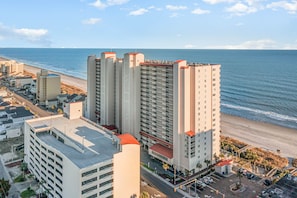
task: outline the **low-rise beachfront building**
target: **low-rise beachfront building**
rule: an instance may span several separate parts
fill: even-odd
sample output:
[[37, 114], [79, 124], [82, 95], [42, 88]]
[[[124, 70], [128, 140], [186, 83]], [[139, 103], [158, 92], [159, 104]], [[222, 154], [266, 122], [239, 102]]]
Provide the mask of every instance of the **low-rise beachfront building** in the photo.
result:
[[45, 193], [50, 197], [63, 197], [80, 198], [100, 197], [104, 198], [111, 197], [117, 198], [128, 197], [139, 197], [140, 193], [140, 144], [134, 137], [129, 134], [125, 134], [116, 136], [110, 131], [86, 119], [80, 117], [81, 113], [74, 111], [74, 115], [67, 118], [61, 115], [39, 118], [27, 121], [24, 126], [25, 136], [25, 160], [31, 173], [36, 177]]
[[33, 81], [33, 78], [30, 76], [18, 76], [11, 78], [9, 81], [10, 86], [13, 87], [14, 87], [18, 89], [24, 89], [27, 85], [27, 88], [28, 86], [29, 88]]
[[102, 125], [115, 126], [120, 133], [130, 133], [140, 141], [144, 149], [148, 150], [150, 155], [160, 160], [185, 173], [193, 174], [215, 162], [216, 158], [220, 153], [220, 64], [215, 64], [189, 63], [185, 60], [169, 61], [145, 60], [143, 53], [126, 53], [122, 59], [116, 58], [116, 52], [103, 52], [100, 59], [95, 56], [88, 56], [88, 113], [87, 117], [92, 120]]
[[48, 102], [54, 100], [56, 100], [57, 96], [61, 93], [61, 79], [60, 75], [54, 74], [49, 74], [47, 70], [43, 69], [40, 70], [42, 71], [37, 73], [36, 86], [36, 99], [40, 105], [43, 105], [48, 106]]

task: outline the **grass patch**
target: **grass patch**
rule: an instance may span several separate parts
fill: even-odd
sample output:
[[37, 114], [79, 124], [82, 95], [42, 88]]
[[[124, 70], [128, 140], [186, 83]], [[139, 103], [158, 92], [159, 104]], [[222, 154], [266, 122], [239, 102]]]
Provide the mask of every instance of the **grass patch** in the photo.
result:
[[144, 167], [153, 172], [155, 171], [153, 168], [149, 167], [145, 164], [143, 164]]
[[26, 181], [26, 179], [23, 175], [22, 173], [21, 175], [20, 175], [14, 179], [14, 181], [15, 183], [22, 182]]
[[34, 190], [30, 189], [28, 189], [26, 190], [21, 193], [21, 197], [24, 198], [30, 198], [32, 196], [36, 195]]

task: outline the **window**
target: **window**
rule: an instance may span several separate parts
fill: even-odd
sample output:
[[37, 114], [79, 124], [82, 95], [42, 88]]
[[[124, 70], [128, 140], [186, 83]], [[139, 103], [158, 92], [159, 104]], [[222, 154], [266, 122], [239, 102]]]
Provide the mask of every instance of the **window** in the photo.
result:
[[56, 154], [56, 157], [61, 161], [63, 161], [63, 158], [60, 156]]
[[100, 184], [99, 183], [99, 187], [102, 187], [113, 182], [113, 178], [112, 180], [106, 181]]
[[104, 178], [113, 174], [113, 172], [109, 172], [107, 173], [106, 173], [102, 175], [99, 176], [99, 180], [100, 179]]
[[100, 192], [99, 195], [102, 195], [108, 192], [113, 190], [112, 186], [111, 188], [109, 188]]
[[90, 191], [97, 189], [97, 185], [95, 186], [93, 186], [82, 191], [82, 194], [84, 194]]
[[104, 166], [103, 166], [98, 169], [101, 171], [105, 169], [109, 168], [113, 166], [113, 164], [109, 164]]
[[82, 177], [84, 177], [97, 172], [97, 169], [95, 169], [82, 173]]
[[97, 181], [97, 177], [96, 177], [89, 179], [82, 182], [82, 186], [93, 182], [96, 181]]

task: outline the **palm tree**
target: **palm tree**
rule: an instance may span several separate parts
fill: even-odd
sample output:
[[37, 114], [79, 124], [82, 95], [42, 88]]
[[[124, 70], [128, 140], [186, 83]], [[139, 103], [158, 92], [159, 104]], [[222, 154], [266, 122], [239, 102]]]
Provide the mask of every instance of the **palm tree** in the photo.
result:
[[211, 164], [211, 161], [207, 159], [205, 159], [204, 161], [206, 164], [208, 169], [210, 162]]
[[239, 182], [236, 186], [238, 190], [241, 186], [242, 184], [241, 178], [243, 177], [242, 172], [243, 174], [242, 169], [238, 169], [237, 174], [238, 179], [239, 177]]
[[[201, 167], [202, 169], [202, 165], [199, 161], [196, 165], [196, 168], [198, 168], [198, 172], [200, 172]], [[200, 176], [200, 175], [199, 174], [199, 176]]]
[[4, 197], [8, 196], [8, 193], [11, 186], [9, 183], [10, 182], [6, 180], [5, 181], [3, 177], [1, 180], [0, 178], [0, 197]]

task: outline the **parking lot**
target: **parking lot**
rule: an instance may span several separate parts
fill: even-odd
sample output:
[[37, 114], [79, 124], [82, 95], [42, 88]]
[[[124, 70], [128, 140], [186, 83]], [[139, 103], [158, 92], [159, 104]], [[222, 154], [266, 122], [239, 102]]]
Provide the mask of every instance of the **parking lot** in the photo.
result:
[[[263, 184], [259, 184], [260, 178], [255, 177], [250, 179], [249, 180], [247, 176], [242, 176], [241, 178], [241, 182], [243, 186], [242, 190], [239, 190], [235, 192], [231, 190], [232, 186], [234, 186], [239, 180], [238, 175], [234, 174], [228, 177], [223, 177], [214, 173], [207, 177], [209, 177], [211, 182], [207, 184], [202, 188], [197, 186], [197, 190], [199, 197], [218, 198], [226, 197], [227, 198], [251, 198], [255, 197], [262, 192], [262, 190], [266, 188]], [[190, 190], [193, 192], [190, 194], [193, 194], [194, 189], [192, 184], [192, 188]], [[199, 180], [205, 183], [204, 179]]]

